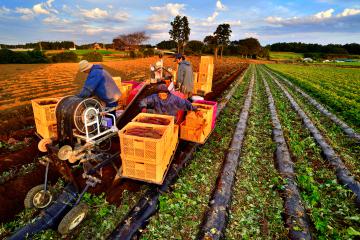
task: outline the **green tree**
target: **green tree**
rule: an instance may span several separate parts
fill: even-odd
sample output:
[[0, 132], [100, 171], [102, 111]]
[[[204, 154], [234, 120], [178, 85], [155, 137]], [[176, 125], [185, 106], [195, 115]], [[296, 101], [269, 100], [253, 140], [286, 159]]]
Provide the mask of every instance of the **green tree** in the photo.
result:
[[161, 42], [157, 44], [157, 47], [161, 49], [172, 49], [177, 48], [177, 43], [173, 40], [170, 40], [166, 41], [161, 41]]
[[202, 53], [204, 47], [204, 43], [201, 41], [196, 40], [192, 40], [187, 43], [186, 48], [190, 50], [191, 52], [196, 53]]
[[184, 46], [189, 39], [189, 37], [191, 29], [190, 29], [188, 20], [186, 16], [180, 17], [182, 16], [177, 15], [171, 23], [172, 28], [169, 32], [170, 36], [177, 44], [177, 52], [180, 53], [180, 51], [184, 52]]
[[219, 42], [217, 36], [211, 35], [209, 35], [204, 38], [204, 42], [209, 48], [213, 48], [214, 52], [215, 59], [217, 59], [219, 47]]
[[222, 58], [224, 46], [227, 46], [230, 42], [230, 38], [232, 31], [229, 24], [220, 24], [217, 28], [215, 32], [214, 31], [214, 36], [216, 36], [217, 37], [219, 46], [221, 50], [221, 58]]

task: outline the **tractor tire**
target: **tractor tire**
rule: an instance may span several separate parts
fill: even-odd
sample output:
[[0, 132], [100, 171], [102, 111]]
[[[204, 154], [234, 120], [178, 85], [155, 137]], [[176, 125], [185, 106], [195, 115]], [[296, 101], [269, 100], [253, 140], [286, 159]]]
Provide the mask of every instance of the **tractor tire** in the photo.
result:
[[53, 196], [49, 189], [45, 192], [44, 191], [44, 183], [40, 185], [36, 186], [29, 190], [24, 200], [24, 204], [25, 208], [36, 208], [41, 209], [45, 208], [51, 204], [53, 200]]
[[58, 226], [58, 232], [62, 235], [66, 235], [69, 233], [79, 225], [85, 218], [89, 210], [88, 206], [84, 203], [79, 203], [79, 204], [71, 209], [63, 218]]

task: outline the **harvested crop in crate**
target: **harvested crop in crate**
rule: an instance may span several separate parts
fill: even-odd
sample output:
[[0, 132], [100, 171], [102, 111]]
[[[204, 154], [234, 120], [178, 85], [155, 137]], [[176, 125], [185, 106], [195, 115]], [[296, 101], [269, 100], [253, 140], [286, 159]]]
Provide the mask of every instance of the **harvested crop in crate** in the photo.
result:
[[134, 136], [150, 138], [159, 139], [162, 137], [163, 133], [158, 130], [148, 127], [134, 127], [128, 129], [123, 133], [126, 135], [130, 135]]
[[141, 118], [136, 121], [143, 123], [147, 123], [159, 125], [168, 125], [170, 124], [170, 120], [162, 118], [156, 117], [143, 117], [145, 118]]

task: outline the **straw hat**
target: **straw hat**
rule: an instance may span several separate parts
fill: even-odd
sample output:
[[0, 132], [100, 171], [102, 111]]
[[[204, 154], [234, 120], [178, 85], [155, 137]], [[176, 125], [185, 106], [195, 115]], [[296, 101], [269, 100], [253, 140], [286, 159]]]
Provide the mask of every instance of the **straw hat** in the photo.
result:
[[85, 72], [87, 70], [91, 69], [93, 65], [94, 64], [89, 63], [87, 60], [83, 60], [79, 62], [79, 68], [80, 72]]

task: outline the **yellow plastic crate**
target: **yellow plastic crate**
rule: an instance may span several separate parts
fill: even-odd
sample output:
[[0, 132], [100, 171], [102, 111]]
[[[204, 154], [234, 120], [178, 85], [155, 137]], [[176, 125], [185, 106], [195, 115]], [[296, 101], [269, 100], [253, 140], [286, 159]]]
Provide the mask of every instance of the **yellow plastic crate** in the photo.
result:
[[[167, 125], [159, 125], [162, 126], [168, 126], [172, 128], [174, 127], [174, 116], [164, 115], [159, 114], [145, 113], [139, 113], [136, 117], [132, 119], [132, 122], [141, 122], [142, 119], [149, 117], [153, 117], [160, 118], [164, 119], [169, 120], [169, 124]], [[157, 125], [159, 124], [154, 124]]]
[[[162, 125], [154, 124], [155, 125], [162, 126], [166, 126], [169, 128], [167, 132], [167, 139], [171, 139], [173, 134], [174, 128], [174, 116], [165, 115], [146, 113], [139, 113], [133, 120], [132, 118], [132, 122], [136, 122], [141, 123], [141, 119], [143, 119], [147, 117], [154, 117], [166, 119], [170, 121], [171, 122], [167, 125]], [[143, 124], [148, 124], [152, 125], [153, 123], [145, 123]]]
[[132, 84], [126, 83], [122, 83], [119, 88], [119, 89], [121, 93], [121, 98], [119, 100], [119, 104], [122, 105], [126, 105], [128, 97], [129, 97], [130, 92], [132, 89]]
[[205, 132], [205, 131], [204, 127], [200, 126], [188, 126], [186, 125], [186, 121], [184, 121], [180, 126], [180, 139], [182, 139], [188, 141], [194, 142], [202, 144], [206, 142], [205, 141], [210, 133], [211, 132]]
[[181, 124], [180, 129], [180, 138], [184, 140], [195, 142], [203, 144], [211, 132], [211, 130], [214, 107], [210, 105], [195, 103], [192, 104], [197, 107], [199, 111], [203, 113], [203, 117], [198, 117], [193, 111], [189, 111], [186, 117], [186, 120]]
[[40, 120], [35, 118], [35, 120], [36, 130], [39, 135], [44, 138], [57, 138], [57, 126], [56, 124], [48, 125], [44, 125]]
[[130, 160], [128, 159], [124, 161], [123, 155], [122, 157], [122, 177], [129, 178], [137, 180], [160, 184], [164, 181], [163, 180], [166, 169], [164, 169], [164, 165], [158, 164], [153, 164], [147, 163], [140, 161], [134, 160]]
[[41, 98], [39, 99], [35, 99], [31, 100], [34, 116], [34, 118], [39, 120], [40, 121], [42, 125], [46, 125], [48, 126], [54, 124], [56, 124], [56, 115], [55, 110], [56, 106], [59, 101], [59, 98]]
[[[124, 161], [129, 159], [133, 161], [135, 160], [140, 161], [146, 163], [156, 164], [160, 164], [164, 161], [169, 161], [164, 157], [166, 154], [166, 150], [171, 140], [170, 136], [172, 135], [167, 132], [171, 129], [166, 126], [147, 124], [134, 122], [130, 122], [122, 129], [119, 132], [121, 151]], [[134, 136], [130, 135], [125, 135], [126, 131], [135, 127], [146, 127], [150, 129], [155, 129], [159, 131], [162, 135], [160, 139], [156, 139], [147, 137]]]
[[167, 162], [164, 161], [163, 163], [165, 167], [164, 166], [165, 170], [168, 166], [170, 162], [170, 161], [175, 153], [179, 138], [179, 125], [176, 125], [175, 123], [174, 127], [171, 142], [169, 149], [168, 147], [167, 158], [170, 160]]
[[113, 79], [118, 88], [120, 89], [122, 84], [121, 81], [121, 77], [119, 76], [115, 77], [113, 77]]
[[200, 63], [201, 64], [203, 63], [214, 64], [214, 57], [212, 56], [201, 56]]

